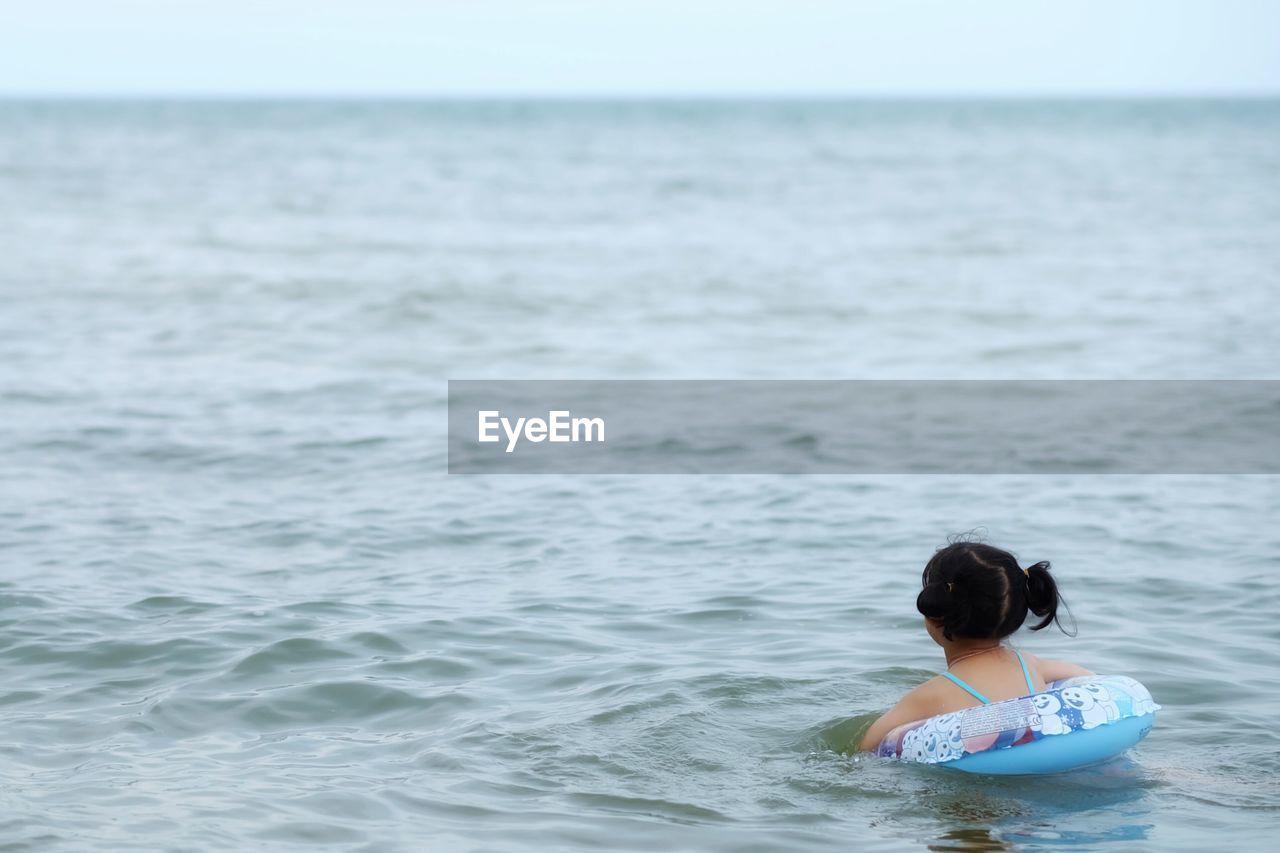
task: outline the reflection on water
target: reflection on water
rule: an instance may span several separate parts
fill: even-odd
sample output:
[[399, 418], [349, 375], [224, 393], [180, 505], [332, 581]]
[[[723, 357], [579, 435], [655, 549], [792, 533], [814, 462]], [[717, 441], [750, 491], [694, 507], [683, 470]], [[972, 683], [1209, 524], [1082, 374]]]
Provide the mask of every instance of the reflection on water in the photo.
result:
[[815, 738], [820, 747], [845, 754], [850, 767], [860, 770], [856, 783], [857, 796], [903, 797], [910, 806], [905, 810], [889, 809], [904, 828], [924, 825], [951, 827], [929, 843], [930, 849], [949, 850], [1033, 849], [1058, 845], [1094, 845], [1114, 841], [1146, 839], [1153, 826], [1147, 789], [1158, 784], [1140, 763], [1125, 755], [1095, 766], [1056, 776], [994, 777], [963, 773], [938, 766], [914, 765], [855, 752], [858, 740], [878, 715], [865, 714], [823, 726]]
[[994, 836], [990, 830], [973, 828], [963, 828], [948, 831], [944, 833], [928, 845], [928, 849], [943, 851], [989, 851], [1014, 849], [1013, 845]]

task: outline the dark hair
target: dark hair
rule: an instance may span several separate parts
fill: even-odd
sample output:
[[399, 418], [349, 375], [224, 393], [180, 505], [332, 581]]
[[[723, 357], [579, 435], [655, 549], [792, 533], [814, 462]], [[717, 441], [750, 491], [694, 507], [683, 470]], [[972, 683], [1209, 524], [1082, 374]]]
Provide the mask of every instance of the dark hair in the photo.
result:
[[[1048, 562], [1038, 562], [1023, 570], [1012, 553], [987, 544], [972, 542], [955, 542], [935, 552], [922, 573], [923, 588], [915, 604], [922, 615], [941, 621], [943, 634], [948, 639], [999, 639], [1014, 633], [1026, 620], [1028, 611], [1043, 619], [1030, 630], [1041, 630], [1056, 621], [1061, 600]], [[1071, 633], [1059, 622], [1059, 629]]]

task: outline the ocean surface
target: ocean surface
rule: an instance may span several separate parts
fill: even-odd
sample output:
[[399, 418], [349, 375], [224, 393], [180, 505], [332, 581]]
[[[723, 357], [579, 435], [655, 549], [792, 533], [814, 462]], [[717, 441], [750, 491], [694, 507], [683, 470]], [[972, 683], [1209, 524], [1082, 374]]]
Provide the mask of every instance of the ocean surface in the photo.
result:
[[[244, 103], [0, 102], [0, 847], [6, 850], [349, 850], [356, 851], [713, 850], [1270, 850], [1280, 806], [1280, 480], [1264, 476], [446, 476], [446, 379], [1280, 378], [1280, 102]], [[1119, 763], [1057, 779], [981, 780], [859, 756], [850, 749], [869, 719], [943, 666], [913, 607], [922, 564], [949, 535], [977, 529], [1027, 562], [1051, 559], [1079, 632], [1015, 635], [1020, 648], [1143, 680], [1164, 708], [1150, 737]]]

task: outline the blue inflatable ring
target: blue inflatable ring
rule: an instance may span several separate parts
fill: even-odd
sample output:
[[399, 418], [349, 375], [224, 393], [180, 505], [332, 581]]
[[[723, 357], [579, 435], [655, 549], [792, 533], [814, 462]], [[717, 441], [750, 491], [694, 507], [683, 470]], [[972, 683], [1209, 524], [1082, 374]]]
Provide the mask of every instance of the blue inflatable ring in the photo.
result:
[[1119, 755], [1143, 739], [1154, 723], [1155, 713], [1159, 708], [1143, 684], [1123, 676], [1080, 676], [1053, 682], [1043, 691], [1029, 696], [987, 704], [908, 723], [891, 730], [880, 742], [876, 755], [975, 773], [997, 775], [1024, 775], [1057, 773], [1089, 766]]

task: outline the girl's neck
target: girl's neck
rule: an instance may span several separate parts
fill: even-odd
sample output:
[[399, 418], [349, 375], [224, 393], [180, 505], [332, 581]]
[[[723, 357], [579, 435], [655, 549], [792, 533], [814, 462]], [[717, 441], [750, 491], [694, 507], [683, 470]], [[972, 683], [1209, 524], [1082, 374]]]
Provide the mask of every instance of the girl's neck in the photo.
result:
[[1001, 648], [999, 641], [984, 640], [967, 643], [952, 643], [944, 647], [944, 653], [948, 668], [964, 660], [980, 656]]

